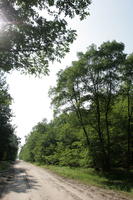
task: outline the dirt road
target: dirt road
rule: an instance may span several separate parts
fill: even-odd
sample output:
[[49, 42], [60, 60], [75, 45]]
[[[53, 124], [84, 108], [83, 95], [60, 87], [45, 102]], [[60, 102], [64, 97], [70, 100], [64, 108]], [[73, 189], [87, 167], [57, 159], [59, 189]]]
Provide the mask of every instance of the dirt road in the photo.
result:
[[24, 161], [18, 161], [15, 165], [13, 171], [9, 174], [7, 179], [6, 181], [7, 183], [2, 193], [2, 195], [1, 199], [4, 200], [128, 200], [124, 197], [120, 196], [116, 193], [112, 191], [103, 190], [96, 187], [91, 186], [87, 186], [80, 184], [77, 183], [73, 181], [64, 179], [39, 167], [37, 167], [31, 164], [23, 162]]

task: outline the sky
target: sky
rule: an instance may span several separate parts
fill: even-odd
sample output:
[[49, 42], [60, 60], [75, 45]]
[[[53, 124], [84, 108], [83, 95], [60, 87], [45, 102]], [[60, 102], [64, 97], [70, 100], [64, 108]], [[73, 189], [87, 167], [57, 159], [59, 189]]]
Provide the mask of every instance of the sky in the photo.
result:
[[123, 42], [125, 45], [125, 51], [128, 55], [133, 52], [133, 11], [132, 13], [133, 5], [133, 0], [92, 0], [92, 4], [90, 7], [90, 15], [83, 21], [78, 20], [77, 18], [69, 21], [69, 26], [77, 30], [78, 36], [76, 40], [70, 47], [70, 53], [63, 59], [61, 63], [53, 63], [50, 67], [50, 75], [39, 78], [32, 76], [21, 74], [19, 72], [15, 71], [7, 75], [7, 81], [9, 85], [9, 92], [13, 98], [13, 102], [11, 107], [14, 115], [12, 122], [16, 127], [16, 133], [21, 139], [23, 145], [24, 143], [24, 139], [27, 134], [29, 134], [32, 129], [37, 123], [41, 121], [45, 118], [49, 121], [53, 119], [53, 113], [52, 108], [50, 104], [51, 101], [48, 95], [49, 88], [56, 85], [56, 74], [59, 70], [71, 65], [71, 62], [77, 59], [77, 52], [85, 52], [89, 46], [93, 43], [98, 46], [102, 44], [103, 42], [115, 40], [119, 42]]

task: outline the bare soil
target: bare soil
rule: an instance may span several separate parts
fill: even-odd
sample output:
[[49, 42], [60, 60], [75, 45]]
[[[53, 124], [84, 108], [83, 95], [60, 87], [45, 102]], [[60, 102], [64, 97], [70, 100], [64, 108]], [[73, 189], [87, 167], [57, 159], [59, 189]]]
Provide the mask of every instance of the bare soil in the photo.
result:
[[0, 199], [5, 200], [130, 200], [126, 197], [125, 197], [118, 193], [108, 190], [101, 189], [97, 187], [80, 184], [75, 181], [70, 181], [72, 180], [65, 179], [46, 170], [28, 163], [21, 161], [17, 161], [13, 168], [9, 172], [2, 175], [0, 173]]

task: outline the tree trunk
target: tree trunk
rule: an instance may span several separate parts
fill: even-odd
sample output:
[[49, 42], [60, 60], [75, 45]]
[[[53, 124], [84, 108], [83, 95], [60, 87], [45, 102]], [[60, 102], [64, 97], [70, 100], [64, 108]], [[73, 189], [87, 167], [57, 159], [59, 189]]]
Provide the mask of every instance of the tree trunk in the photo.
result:
[[108, 153], [107, 158], [108, 162], [107, 163], [109, 171], [111, 168], [110, 155], [110, 133], [109, 129], [108, 116], [108, 110], [105, 115], [106, 126], [107, 140], [107, 151]]
[[101, 128], [101, 117], [99, 105], [99, 100], [97, 97], [96, 103], [97, 115], [97, 119], [98, 133], [100, 143], [101, 149], [102, 155], [103, 153], [102, 166], [102, 170], [104, 171], [108, 171], [109, 170], [108, 167], [108, 161], [104, 145], [104, 140]]

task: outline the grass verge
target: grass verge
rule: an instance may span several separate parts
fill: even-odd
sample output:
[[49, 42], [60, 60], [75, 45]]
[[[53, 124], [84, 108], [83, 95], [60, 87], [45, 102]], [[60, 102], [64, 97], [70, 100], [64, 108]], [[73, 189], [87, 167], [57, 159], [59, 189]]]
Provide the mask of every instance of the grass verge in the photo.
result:
[[126, 195], [133, 198], [133, 172], [128, 173], [123, 171], [123, 170], [112, 171], [112, 172], [108, 174], [104, 174], [98, 173], [91, 168], [87, 169], [81, 168], [77, 168], [63, 167], [55, 166], [47, 165], [49, 166], [43, 165], [39, 165], [42, 167], [48, 169], [57, 174], [63, 177], [72, 179], [76, 180], [81, 183], [88, 184], [86, 185], [91, 185], [101, 187], [106, 189], [110, 189], [121, 192]]

